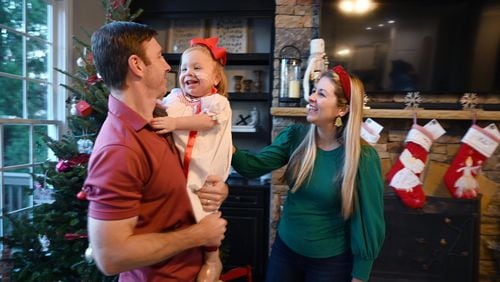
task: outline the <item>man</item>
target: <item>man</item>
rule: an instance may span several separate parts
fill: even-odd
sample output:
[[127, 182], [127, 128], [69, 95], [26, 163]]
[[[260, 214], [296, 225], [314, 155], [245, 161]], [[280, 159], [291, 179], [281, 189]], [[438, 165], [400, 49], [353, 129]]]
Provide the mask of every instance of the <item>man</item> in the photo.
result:
[[[219, 212], [215, 212], [196, 224], [185, 188], [186, 182], [177, 152], [169, 139], [156, 133], [149, 124], [158, 98], [166, 92], [166, 75], [171, 68], [163, 58], [161, 46], [154, 37], [158, 33], [147, 26], [130, 22], [114, 22], [103, 26], [93, 34], [91, 42], [94, 62], [99, 73], [110, 90], [108, 115], [97, 138], [89, 164], [85, 187], [89, 201], [88, 224], [90, 242], [97, 265], [106, 276], [120, 273], [120, 281], [194, 281], [203, 261], [201, 246], [220, 246], [227, 225]], [[227, 186], [216, 177], [209, 177], [199, 196], [206, 210], [216, 210], [227, 195]]]

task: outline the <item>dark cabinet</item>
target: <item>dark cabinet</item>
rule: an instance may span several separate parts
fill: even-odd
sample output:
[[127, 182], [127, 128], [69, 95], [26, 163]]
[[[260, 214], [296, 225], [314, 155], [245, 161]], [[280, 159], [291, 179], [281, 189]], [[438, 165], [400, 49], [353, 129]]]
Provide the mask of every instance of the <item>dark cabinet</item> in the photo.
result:
[[386, 237], [383, 248], [373, 267], [372, 275], [370, 281], [377, 282], [394, 282], [399, 281], [424, 282], [443, 282], [447, 281], [460, 282], [476, 282], [478, 278], [479, 242], [480, 199], [469, 200], [433, 197], [427, 197], [426, 205], [421, 209], [411, 209], [404, 206], [396, 196], [385, 196]]
[[269, 185], [230, 185], [229, 195], [221, 208], [223, 216], [228, 222], [227, 230], [225, 236], [221, 249], [222, 259], [225, 271], [235, 267], [250, 265], [252, 268], [253, 281], [263, 281], [267, 262], [268, 250], [269, 226], [269, 194], [270, 190]]

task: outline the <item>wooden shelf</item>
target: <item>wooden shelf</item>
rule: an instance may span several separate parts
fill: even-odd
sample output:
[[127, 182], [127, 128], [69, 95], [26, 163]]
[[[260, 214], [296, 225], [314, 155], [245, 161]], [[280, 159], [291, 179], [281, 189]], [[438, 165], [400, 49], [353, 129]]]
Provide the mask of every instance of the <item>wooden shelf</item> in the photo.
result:
[[[269, 65], [271, 61], [270, 53], [244, 53], [240, 54], [232, 53], [227, 53], [227, 65]], [[172, 66], [179, 65], [180, 61], [181, 55], [180, 53], [162, 53], [168, 63]]]
[[[472, 119], [472, 112], [465, 110], [432, 110], [418, 109], [416, 112], [417, 118], [428, 119], [457, 120], [465, 120]], [[364, 109], [364, 117], [396, 119], [409, 119], [413, 118], [413, 111], [404, 109]], [[271, 107], [271, 115], [275, 116], [294, 117], [306, 116], [307, 110], [301, 107]], [[476, 120], [500, 120], [500, 111], [492, 111], [476, 110]]]
[[271, 95], [269, 93], [251, 92], [229, 92], [229, 99], [232, 101], [268, 101], [268, 97]]

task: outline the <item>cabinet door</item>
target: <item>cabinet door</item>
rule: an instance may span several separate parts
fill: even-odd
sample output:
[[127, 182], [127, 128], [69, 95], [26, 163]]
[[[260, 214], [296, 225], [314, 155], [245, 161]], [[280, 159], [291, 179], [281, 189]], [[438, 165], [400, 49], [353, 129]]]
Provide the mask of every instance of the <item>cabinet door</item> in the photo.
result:
[[385, 208], [386, 235], [383, 247], [379, 256], [375, 262], [373, 268], [371, 281], [378, 282], [408, 281], [417, 282], [439, 282], [443, 281], [466, 282], [473, 282], [477, 280], [479, 209], [479, 200], [469, 200], [428, 197], [425, 208], [416, 210], [407, 208], [402, 205], [399, 200], [393, 197], [385, 197]]
[[268, 222], [263, 209], [226, 207], [222, 209], [223, 215], [228, 222], [227, 230], [225, 236], [221, 249], [223, 262], [225, 270], [238, 267], [249, 265], [253, 268], [254, 281], [263, 281], [267, 258], [267, 248], [264, 224]]
[[233, 179], [229, 179], [229, 195], [221, 208], [223, 217], [228, 221], [227, 229], [221, 249], [223, 265], [226, 271], [232, 268], [250, 265], [253, 269], [252, 273], [255, 282], [264, 281], [264, 276], [267, 263], [268, 252], [269, 228], [269, 193], [270, 189], [269, 185], [251, 185], [235, 184]]

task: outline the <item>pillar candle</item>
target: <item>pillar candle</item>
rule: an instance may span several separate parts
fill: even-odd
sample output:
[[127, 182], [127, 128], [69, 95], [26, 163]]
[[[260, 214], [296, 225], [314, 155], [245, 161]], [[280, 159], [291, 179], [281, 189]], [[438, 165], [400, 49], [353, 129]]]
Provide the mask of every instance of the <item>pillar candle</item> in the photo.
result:
[[289, 90], [288, 97], [291, 98], [300, 98], [300, 81], [298, 80], [293, 80], [289, 82]]

